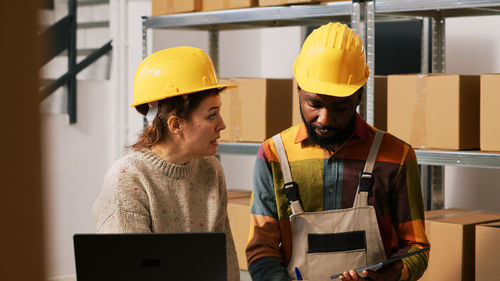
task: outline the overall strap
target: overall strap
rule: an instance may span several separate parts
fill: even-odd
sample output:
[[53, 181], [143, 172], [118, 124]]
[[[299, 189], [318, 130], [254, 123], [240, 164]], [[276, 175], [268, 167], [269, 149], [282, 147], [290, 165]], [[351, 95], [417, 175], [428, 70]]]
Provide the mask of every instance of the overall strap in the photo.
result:
[[303, 213], [304, 212], [299, 200], [298, 185], [294, 182], [293, 182], [290, 169], [289, 164], [282, 140], [279, 133], [272, 137], [274, 142], [280, 162], [280, 164], [284, 181], [284, 186], [287, 197], [293, 214]]
[[358, 188], [353, 207], [359, 207], [368, 205], [368, 196], [371, 195], [371, 191], [373, 183], [373, 177], [372, 173], [373, 169], [384, 134], [384, 132], [378, 129], [376, 132], [369, 151], [367, 159], [365, 163], [364, 169], [362, 173], [360, 173], [359, 180]]

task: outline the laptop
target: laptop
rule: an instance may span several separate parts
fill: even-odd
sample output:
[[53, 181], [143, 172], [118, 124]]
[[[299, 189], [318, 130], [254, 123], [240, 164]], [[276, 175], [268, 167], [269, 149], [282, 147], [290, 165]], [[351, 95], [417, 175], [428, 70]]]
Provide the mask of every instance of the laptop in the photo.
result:
[[74, 234], [74, 246], [77, 281], [197, 281], [201, 280], [220, 281], [227, 281], [226, 256], [226, 234], [221, 232], [209, 232], [205, 233], [152, 233], [130, 234]]

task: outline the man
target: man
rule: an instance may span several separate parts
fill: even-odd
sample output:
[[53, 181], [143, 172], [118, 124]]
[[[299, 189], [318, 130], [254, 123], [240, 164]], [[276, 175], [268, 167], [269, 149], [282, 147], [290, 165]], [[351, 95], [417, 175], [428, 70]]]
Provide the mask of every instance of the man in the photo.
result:
[[376, 270], [370, 270], [357, 274], [353, 269], [418, 250], [430, 246], [424, 231], [423, 206], [416, 157], [412, 147], [388, 133], [384, 133], [367, 124], [355, 111], [363, 95], [363, 86], [369, 77], [369, 70], [365, 60], [365, 52], [360, 37], [345, 25], [337, 23], [330, 23], [315, 30], [308, 36], [294, 65], [294, 75], [297, 81], [301, 113], [303, 122], [284, 131], [263, 143], [256, 159], [251, 211], [252, 226], [246, 252], [250, 275], [254, 281], [269, 280], [330, 280], [330, 276], [342, 272], [341, 280], [363, 280], [362, 276], [372, 280], [417, 280], [426, 270], [429, 252], [425, 251]]

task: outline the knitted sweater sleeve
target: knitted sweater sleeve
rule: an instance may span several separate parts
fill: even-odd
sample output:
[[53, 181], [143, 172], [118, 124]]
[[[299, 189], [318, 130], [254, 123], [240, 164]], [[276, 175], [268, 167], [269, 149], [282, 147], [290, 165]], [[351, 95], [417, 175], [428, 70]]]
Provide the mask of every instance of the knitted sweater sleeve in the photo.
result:
[[149, 210], [148, 197], [145, 191], [144, 181], [141, 181], [141, 175], [134, 168], [123, 161], [117, 161], [110, 169], [105, 177], [101, 193], [93, 205], [93, 212], [97, 227], [97, 232], [104, 233], [138, 233], [151, 232], [151, 220]]

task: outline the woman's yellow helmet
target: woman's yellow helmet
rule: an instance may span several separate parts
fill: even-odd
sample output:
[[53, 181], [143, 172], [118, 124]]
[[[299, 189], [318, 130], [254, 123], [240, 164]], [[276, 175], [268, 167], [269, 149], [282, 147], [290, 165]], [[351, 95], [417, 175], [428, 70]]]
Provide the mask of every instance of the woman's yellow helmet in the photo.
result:
[[212, 62], [209, 56], [203, 50], [193, 47], [183, 46], [166, 49], [153, 53], [142, 61], [137, 70], [134, 78], [133, 89], [133, 102], [130, 106], [136, 106], [152, 102], [179, 95], [192, 93], [215, 88], [221, 89], [231, 87], [235, 87], [235, 85], [224, 85], [220, 84]]

